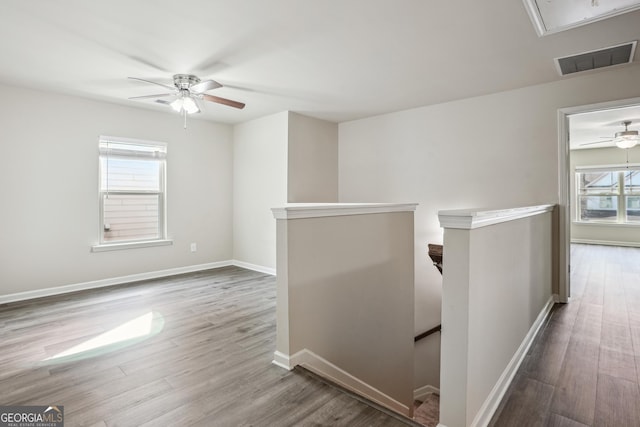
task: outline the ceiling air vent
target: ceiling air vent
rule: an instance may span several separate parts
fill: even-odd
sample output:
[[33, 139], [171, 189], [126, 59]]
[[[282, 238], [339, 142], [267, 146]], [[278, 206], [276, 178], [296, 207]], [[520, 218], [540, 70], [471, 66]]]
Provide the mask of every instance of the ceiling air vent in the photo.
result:
[[561, 58], [556, 58], [555, 60], [559, 73], [563, 76], [568, 74], [632, 62], [636, 45], [636, 41], [598, 50]]

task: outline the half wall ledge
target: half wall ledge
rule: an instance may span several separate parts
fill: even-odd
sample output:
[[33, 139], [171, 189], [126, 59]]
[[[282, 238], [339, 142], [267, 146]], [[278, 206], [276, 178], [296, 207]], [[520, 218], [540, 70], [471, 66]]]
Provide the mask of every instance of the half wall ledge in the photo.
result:
[[406, 212], [411, 212], [416, 210], [417, 203], [294, 203], [278, 208], [271, 208], [275, 219], [294, 219], [336, 216], [370, 214], [375, 213]]
[[442, 228], [464, 229], [473, 229], [515, 220], [540, 214], [553, 211], [554, 207], [553, 203], [533, 206], [504, 209], [471, 209], [449, 210], [442, 210], [438, 212], [439, 223]]

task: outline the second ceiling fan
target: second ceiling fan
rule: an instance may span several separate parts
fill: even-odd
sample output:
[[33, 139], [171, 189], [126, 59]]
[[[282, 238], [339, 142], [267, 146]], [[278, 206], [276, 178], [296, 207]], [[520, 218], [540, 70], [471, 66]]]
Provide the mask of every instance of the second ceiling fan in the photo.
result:
[[599, 141], [589, 142], [580, 144], [580, 146], [584, 146], [597, 144], [601, 144], [607, 142], [613, 141], [617, 147], [626, 149], [627, 148], [631, 148], [640, 142], [639, 132], [636, 130], [630, 130], [627, 128], [631, 125], [632, 121], [626, 120], [621, 123], [626, 129], [623, 131], [616, 132], [614, 138], [608, 137], [601, 137], [604, 138], [609, 138]]

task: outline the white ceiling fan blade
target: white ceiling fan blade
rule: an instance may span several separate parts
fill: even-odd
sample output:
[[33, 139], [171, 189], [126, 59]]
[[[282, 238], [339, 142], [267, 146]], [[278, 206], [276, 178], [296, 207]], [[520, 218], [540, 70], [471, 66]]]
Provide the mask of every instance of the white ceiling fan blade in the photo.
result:
[[189, 90], [198, 94], [214, 89], [222, 87], [223, 86], [219, 83], [215, 81], [210, 79], [211, 80], [205, 80], [193, 85], [188, 89], [191, 89]]
[[579, 144], [579, 146], [584, 146], [598, 144], [609, 142], [614, 140], [613, 139], [609, 139], [607, 140], [598, 141], [583, 143]]
[[176, 89], [175, 86], [171, 86], [161, 83], [151, 81], [139, 78], [133, 77], [128, 77], [129, 79], [141, 81], [143, 82], [161, 86], [171, 90], [175, 90]]
[[151, 95], [137, 96], [127, 98], [129, 99], [137, 99], [156, 98], [160, 98], [169, 96], [173, 96], [176, 94], [174, 93], [166, 93], [164, 94], [159, 94]]

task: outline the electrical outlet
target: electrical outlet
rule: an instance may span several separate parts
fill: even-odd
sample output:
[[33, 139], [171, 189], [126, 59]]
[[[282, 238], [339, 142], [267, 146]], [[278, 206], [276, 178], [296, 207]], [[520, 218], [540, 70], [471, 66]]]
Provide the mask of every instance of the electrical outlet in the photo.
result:
[[190, 246], [190, 251], [192, 252], [196, 252], [197, 250], [197, 244], [195, 243], [191, 243]]

